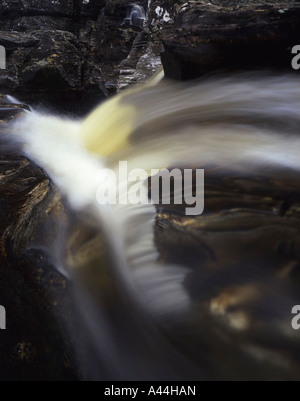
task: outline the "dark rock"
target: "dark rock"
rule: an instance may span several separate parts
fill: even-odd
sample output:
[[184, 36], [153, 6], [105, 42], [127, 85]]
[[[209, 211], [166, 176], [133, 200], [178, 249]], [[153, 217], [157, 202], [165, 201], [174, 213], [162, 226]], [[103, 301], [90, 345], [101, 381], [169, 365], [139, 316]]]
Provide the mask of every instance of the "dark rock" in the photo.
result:
[[33, 31], [40, 30], [57, 30], [68, 31], [73, 32], [74, 28], [74, 24], [72, 18], [60, 18], [48, 16], [23, 16], [16, 19], [10, 20], [6, 20], [2, 25], [2, 30], [17, 31], [29, 33]]
[[[43, 105], [57, 108], [61, 111], [75, 112], [79, 114], [84, 114], [94, 107], [106, 97], [116, 92], [120, 69], [119, 64], [127, 58], [132, 49], [132, 44], [141, 31], [141, 27], [124, 25], [124, 19], [132, 4], [131, 2], [95, 1], [83, 2], [79, 0], [67, 2], [62, 1], [45, 5], [38, 10], [36, 0], [20, 3], [4, 2], [0, 10], [3, 21], [3, 28], [8, 30], [0, 32], [0, 45], [5, 46], [7, 53], [7, 69], [0, 71], [0, 90], [5, 93], [10, 93], [27, 103]], [[143, 53], [140, 48], [139, 55], [136, 59], [135, 67]], [[146, 9], [149, 2], [145, 2], [137, 2]], [[143, 78], [149, 77], [151, 69], [148, 69]], [[151, 54], [156, 47], [152, 47], [145, 52]], [[137, 81], [141, 81], [143, 74], [139, 72]], [[156, 59], [159, 54], [155, 53]]]
[[82, 55], [82, 50], [76, 38], [72, 33], [64, 31], [36, 31], [33, 36], [39, 41], [31, 55], [30, 61], [22, 66], [20, 74], [20, 81], [22, 88], [26, 90], [27, 85], [36, 92], [45, 90], [50, 91], [59, 91], [68, 88], [81, 88], [81, 73], [83, 60]]
[[160, 54], [161, 50], [161, 46], [143, 39], [144, 33], [143, 35], [138, 36], [133, 45], [132, 50], [129, 55], [120, 65], [120, 73], [117, 86], [118, 90], [119, 91], [124, 89], [131, 85], [141, 84], [145, 82], [153, 76], [162, 66]]
[[9, 17], [18, 15], [20, 11], [21, 7], [21, 4], [19, 0], [4, 0], [1, 2], [0, 9], [0, 13], [1, 19], [5, 18], [9, 18]]
[[106, 1], [104, 0], [89, 0], [88, 2], [84, 1], [81, 1], [81, 7], [80, 14], [81, 18], [87, 18], [92, 20], [96, 20], [99, 15], [100, 15], [101, 11], [105, 6]]
[[19, 114], [24, 112], [24, 110], [28, 111], [30, 110], [28, 106], [23, 104], [11, 104], [7, 98], [3, 96], [0, 96], [0, 123], [6, 122], [15, 118], [19, 115]]
[[[272, 178], [266, 174], [242, 174], [215, 166], [205, 168], [205, 211], [203, 215], [191, 218], [184, 215], [181, 205], [161, 205], [158, 209], [156, 233], [156, 244], [160, 252], [162, 262], [170, 264], [181, 264], [190, 268], [190, 273], [185, 281], [185, 287], [190, 295], [193, 308], [191, 323], [186, 325], [182, 340], [177, 350], [182, 349], [196, 363], [203, 363], [205, 373], [209, 379], [226, 380], [269, 380], [276, 376], [280, 380], [297, 380], [300, 361], [299, 354], [299, 341], [293, 334], [289, 319], [291, 307], [298, 303], [300, 268], [300, 254], [298, 250], [300, 243], [299, 227], [300, 217], [300, 187], [297, 174], [290, 170], [272, 171]], [[279, 361], [288, 361], [288, 364], [275, 362], [275, 354]], [[230, 365], [225, 355], [231, 355]], [[258, 352], [252, 354], [253, 348]], [[266, 358], [261, 360], [263, 354]]]
[[163, 27], [167, 24], [173, 24], [177, 3], [172, 0], [166, 0], [162, 1], [158, 0], [152, 0], [150, 8], [148, 12], [148, 27], [153, 30], [161, 29]]
[[241, 69], [256, 69], [267, 68], [272, 69], [283, 68], [291, 70], [291, 49], [300, 33], [298, 21], [300, 16], [300, 7], [296, 6], [283, 10], [278, 6], [252, 6], [234, 10], [217, 7], [198, 5], [192, 3], [180, 9], [175, 21], [175, 30], [170, 34], [165, 35], [163, 40], [165, 51], [163, 58], [166, 75], [171, 78], [180, 79], [193, 78], [215, 70], [226, 69], [236, 70]]
[[6, 330], [0, 330], [0, 347], [1, 351], [0, 372], [1, 380], [74, 380], [80, 378], [79, 365], [74, 356], [75, 343], [69, 337], [68, 327], [75, 318], [71, 300], [71, 283], [57, 270], [55, 259], [50, 251], [51, 243], [57, 241], [57, 226], [61, 227], [66, 215], [60, 196], [52, 186], [50, 181], [43, 171], [21, 155], [16, 145], [9, 140], [9, 131], [4, 123], [19, 116], [28, 107], [17, 104], [11, 104], [6, 97], [1, 96], [0, 101], [0, 211], [0, 304], [6, 307], [7, 322]]
[[78, 101], [83, 91], [82, 81], [83, 53], [84, 50], [73, 34], [66, 31], [35, 31], [30, 34], [11, 32], [0, 32], [0, 43], [5, 43], [7, 48], [7, 70], [0, 70], [0, 87], [3, 92], [7, 92], [16, 96], [22, 100], [34, 104], [35, 102], [42, 103], [44, 99], [49, 103], [61, 103], [65, 101], [70, 104], [70, 110], [73, 101]]
[[15, 31], [10, 32], [0, 31], [0, 45], [5, 47], [7, 51], [8, 50], [17, 50], [20, 48], [31, 48], [33, 47], [39, 43], [39, 39], [38, 39], [31, 35], [25, 34], [27, 33], [13, 32]]
[[[81, 30], [81, 38], [89, 49], [84, 75], [84, 87], [94, 88], [95, 91], [99, 90], [107, 95], [110, 95], [116, 92], [118, 75], [119, 75], [119, 64], [127, 57], [131, 50], [134, 41], [140, 31], [140, 28], [134, 27], [124, 27], [121, 20], [117, 22], [112, 18], [100, 16], [97, 22], [90, 21], [86, 28]], [[99, 84], [102, 89], [99, 89]]]
[[128, 15], [128, 11], [132, 10], [132, 5], [137, 5], [143, 7], [146, 12], [148, 7], [148, 2], [147, 0], [139, 1], [139, 0], [132, 2], [134, 1], [126, 0], [106, 0], [105, 4], [105, 8], [103, 11], [103, 15], [106, 16], [116, 18], [123, 22], [127, 15]]
[[117, 85], [118, 90], [123, 90], [129, 86], [143, 83], [146, 81], [161, 68], [161, 59], [160, 55], [163, 50], [162, 41], [162, 37], [168, 32], [173, 32], [173, 22], [175, 10], [174, 2], [170, 1], [165, 1], [161, 2], [155, 1], [151, 1], [145, 9], [147, 9], [147, 17], [145, 22], [143, 31], [136, 37], [131, 50], [127, 58], [122, 61], [119, 67], [120, 73]]
[[165, 0], [139, 1], [135, 3], [148, 11], [144, 26], [126, 25], [126, 18], [133, 6], [131, 1], [92, 0], [88, 2], [65, 0], [41, 5], [37, 0], [19, 1], [2, 1], [0, 8], [0, 17], [4, 31], [0, 32], [0, 44], [7, 48], [7, 70], [0, 70], [0, 91], [10, 93], [31, 104], [43, 104], [60, 110], [84, 114], [106, 97], [129, 85], [145, 82], [159, 67], [159, 60], [163, 41], [165, 49], [163, 56], [165, 70], [168, 77], [181, 79], [192, 78], [217, 69], [234, 69], [290, 66], [290, 48], [298, 34], [297, 19], [300, 10], [296, 6], [286, 11], [278, 7], [266, 6], [239, 7], [236, 1], [221, 2], [215, 1], [211, 4], [207, 1], [190, 2]]
[[73, 0], [60, 0], [45, 2], [42, 3], [38, 0], [24, 0], [20, 1], [16, 0], [3, 0], [0, 6], [0, 16], [4, 17], [8, 17], [20, 15], [36, 15], [69, 16], [73, 16]]
[[[5, 46], [7, 53], [7, 69], [0, 71], [0, 90], [4, 93], [9, 93], [32, 105], [38, 104], [64, 111], [85, 114], [106, 97], [131, 84], [140, 83], [149, 78], [160, 66], [159, 57], [162, 50], [161, 41], [161, 25], [171, 25], [155, 14], [157, 2], [139, 1], [135, 3], [147, 10], [150, 3], [149, 15], [156, 15], [157, 24], [153, 24], [154, 28], [144, 32], [142, 24], [126, 25], [126, 18], [133, 9], [133, 3], [129, 1], [105, 1], [91, 0], [87, 2], [67, 0], [41, 5], [35, 0], [16, 2], [12, 1], [3, 1], [0, 7], [0, 17], [3, 23], [0, 33], [0, 45]], [[167, 2], [171, 12], [175, 8]], [[130, 70], [132, 74], [123, 73]]]

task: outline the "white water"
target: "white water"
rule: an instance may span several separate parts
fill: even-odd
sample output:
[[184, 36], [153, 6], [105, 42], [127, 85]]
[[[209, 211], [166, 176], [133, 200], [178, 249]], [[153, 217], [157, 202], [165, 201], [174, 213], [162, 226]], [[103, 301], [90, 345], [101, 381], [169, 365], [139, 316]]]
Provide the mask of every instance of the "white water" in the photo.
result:
[[[202, 166], [209, 162], [241, 171], [261, 171], [265, 166], [288, 167], [295, 170], [300, 170], [300, 139], [298, 130], [300, 126], [300, 81], [293, 76], [260, 77], [240, 75], [233, 78], [216, 78], [191, 84], [164, 84], [122, 96], [120, 105], [131, 105], [138, 111], [132, 126], [133, 131], [128, 146], [105, 158], [89, 153], [83, 145], [82, 122], [40, 113], [32, 111], [14, 125], [14, 135], [24, 143], [24, 150], [26, 154], [44, 168], [66, 197], [74, 210], [88, 212], [104, 230], [114, 257], [114, 273], [119, 277], [126, 293], [133, 297], [133, 302], [142, 305], [143, 313], [166, 319], [182, 320], [184, 315], [189, 313], [191, 305], [183, 284], [189, 269], [184, 266], [161, 266], [157, 261], [158, 255], [154, 242], [154, 226], [156, 211], [153, 205], [135, 205], [99, 206], [96, 200], [97, 189], [101, 183], [101, 169], [105, 167], [116, 168], [119, 160], [127, 160], [130, 168], [142, 168], [146, 170], [171, 166]], [[94, 321], [97, 311], [86, 316], [95, 347], [99, 355], [105, 351], [96, 340], [106, 343], [107, 361], [115, 375], [111, 373], [114, 378], [130, 378], [139, 377], [140, 365], [137, 360], [132, 362], [131, 371], [128, 375], [118, 372], [125, 358], [122, 346], [115, 346], [111, 326], [107, 325], [107, 334], [104, 334], [105, 322], [101, 318], [101, 324]], [[94, 304], [85, 293], [86, 308], [99, 310], [100, 306]], [[166, 359], [162, 350], [167, 345], [157, 346], [162, 359]], [[149, 329], [154, 341], [156, 330], [151, 323]], [[145, 347], [150, 347], [151, 340], [145, 336]], [[187, 372], [194, 369], [189, 361]], [[155, 367], [149, 376], [155, 378]], [[167, 364], [164, 371], [173, 367]], [[140, 377], [145, 378], [147, 373], [143, 372]], [[113, 120], [113, 114], [106, 117]]]
[[134, 4], [130, 7], [130, 11], [127, 12], [127, 20], [129, 21], [130, 25], [141, 26], [142, 26], [144, 21], [146, 20], [146, 16], [144, 8], [142, 6]]

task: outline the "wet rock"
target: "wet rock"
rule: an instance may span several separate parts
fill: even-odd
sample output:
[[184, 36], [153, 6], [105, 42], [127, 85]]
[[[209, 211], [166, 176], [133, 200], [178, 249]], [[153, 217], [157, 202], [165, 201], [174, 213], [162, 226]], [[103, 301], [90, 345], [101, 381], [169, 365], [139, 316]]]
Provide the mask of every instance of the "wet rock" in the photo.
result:
[[178, 3], [171, 0], [166, 0], [162, 1], [156, 0], [152, 0], [150, 4], [150, 8], [148, 13], [147, 24], [149, 28], [154, 29], [160, 29], [167, 24], [173, 24], [175, 12], [177, 7]]
[[[104, 0], [92, 0], [86, 1], [82, 0], [80, 5], [81, 9], [80, 10], [80, 14], [81, 18], [88, 18], [89, 20], [93, 20], [97, 18], [101, 13], [101, 12], [105, 6], [106, 1]], [[80, 0], [79, 2], [76, 3], [80, 3]]]
[[89, 49], [88, 56], [86, 62], [87, 67], [84, 73], [84, 85], [88, 87], [94, 88], [108, 96], [114, 94], [117, 88], [117, 82], [120, 68], [119, 64], [127, 57], [130, 52], [135, 39], [141, 30], [139, 27], [129, 27], [122, 25], [122, 19], [116, 21], [113, 17], [100, 16], [96, 22], [90, 21], [86, 28], [81, 30], [81, 38], [87, 45]]
[[11, 104], [10, 100], [6, 96], [0, 95], [0, 123], [2, 124], [14, 119], [24, 112], [25, 110], [28, 111], [31, 109], [26, 105], [24, 104]]
[[[131, 85], [135, 85], [144, 83], [150, 79], [162, 66], [161, 59], [159, 53], [151, 43], [149, 43], [143, 55], [141, 56], [136, 64], [134, 69], [124, 69], [120, 69], [120, 76], [118, 82], [118, 91], [122, 90], [126, 88]], [[124, 66], [121, 64], [121, 68]]]
[[7, 68], [0, 71], [0, 87], [2, 91], [13, 95], [32, 104], [36, 101], [41, 104], [45, 100], [49, 104], [58, 102], [60, 104], [65, 101], [72, 104], [76, 99], [78, 101], [83, 90], [82, 84], [83, 50], [80, 44], [72, 33], [65, 31], [42, 31], [34, 31], [29, 34], [16, 32], [0, 32], [0, 43], [6, 46], [7, 50]]
[[39, 41], [38, 39], [31, 35], [24, 33], [4, 31], [0, 31], [0, 45], [5, 47], [8, 50], [17, 50], [20, 48], [31, 48], [35, 46]]
[[296, 25], [297, 7], [285, 9], [268, 6], [239, 7], [236, 1], [221, 2], [217, 1], [205, 1], [191, 2], [163, 0], [141, 1], [134, 2], [139, 7], [143, 7], [146, 12], [145, 24], [130, 25], [127, 18], [133, 9], [133, 2], [108, 0], [99, 1], [63, 0], [39, 6], [37, 0], [19, 2], [12, 0], [2, 2], [0, 6], [1, 26], [0, 45], [7, 47], [7, 70], [0, 70], [0, 91], [14, 95], [31, 104], [43, 104], [65, 111], [85, 114], [106, 97], [130, 85], [140, 83], [149, 78], [159, 67], [160, 54], [165, 49], [163, 57], [166, 76], [185, 80], [219, 68], [259, 68], [263, 65], [271, 67], [290, 62], [290, 47], [298, 33]]
[[22, 0], [22, 2], [15, 0], [3, 0], [0, 6], [0, 16], [8, 18], [14, 16], [27, 14], [28, 15], [36, 14], [64, 16], [73, 16], [73, 0], [60, 0], [45, 2], [42, 3], [38, 0]]
[[162, 66], [160, 55], [162, 48], [160, 43], [153, 43], [145, 32], [143, 32], [138, 35], [133, 44], [132, 49], [127, 58], [122, 61], [119, 66], [120, 71], [117, 86], [118, 91], [125, 89], [129, 86], [144, 83], [156, 73]]
[[2, 29], [8, 31], [16, 31], [29, 33], [33, 31], [42, 30], [58, 30], [74, 32], [74, 24], [72, 18], [61, 18], [49, 16], [44, 16], [23, 16], [16, 19], [8, 20], [4, 21], [2, 25]]
[[75, 317], [70, 300], [71, 284], [57, 269], [54, 254], [50, 252], [51, 244], [57, 240], [58, 221], [60, 226], [66, 217], [66, 212], [59, 195], [44, 172], [23, 156], [17, 146], [9, 140], [9, 130], [6, 123], [23, 113], [27, 106], [11, 103], [11, 99], [1, 96], [0, 101], [0, 221], [1, 228], [0, 239], [0, 304], [6, 308], [6, 330], [0, 330], [0, 347], [1, 351], [0, 372], [1, 380], [72, 380], [80, 378], [79, 365], [74, 356], [75, 343], [71, 344], [67, 329]]
[[31, 55], [30, 61], [23, 66], [20, 73], [20, 80], [23, 90], [28, 86], [36, 92], [40, 90], [54, 91], [58, 91], [68, 88], [81, 88], [81, 72], [83, 60], [82, 55], [82, 50], [76, 38], [72, 33], [64, 31], [36, 31], [33, 36], [39, 41]]
[[[164, 263], [188, 266], [190, 270], [184, 284], [192, 302], [191, 323], [185, 326], [185, 332], [182, 338], [182, 348], [192, 360], [204, 362], [204, 371], [208, 378], [222, 380], [242, 379], [253, 380], [271, 380], [274, 376], [280, 380], [297, 379], [300, 361], [298, 352], [300, 345], [299, 338], [291, 327], [290, 318], [291, 307], [298, 303], [300, 255], [299, 251], [300, 237], [299, 227], [300, 217], [300, 190], [299, 181], [296, 174], [288, 169], [274, 172], [274, 179], [266, 174], [241, 174], [215, 166], [214, 168], [208, 166], [205, 170], [205, 211], [203, 215], [192, 217], [184, 216], [183, 206], [171, 205], [158, 207], [156, 234], [156, 244]], [[231, 354], [230, 364], [225, 356]]]
[[219, 7], [198, 5], [192, 2], [179, 9], [175, 22], [175, 31], [163, 37], [165, 52], [163, 56], [163, 62], [167, 76], [176, 79], [187, 79], [196, 77], [215, 70], [261, 69], [266, 68], [273, 69], [284, 68], [291, 71], [291, 49], [300, 33], [298, 21], [300, 14], [300, 7], [296, 6], [283, 10], [280, 6], [263, 5], [259, 6], [249, 6], [237, 9], [227, 9]]
[[176, 8], [174, 2], [168, 0], [163, 2], [153, 1], [149, 1], [145, 8], [147, 11], [146, 18], [142, 32], [136, 37], [131, 50], [127, 58], [122, 61], [119, 67], [120, 73], [117, 85], [118, 91], [123, 90], [129, 86], [144, 83], [161, 68], [161, 54], [163, 50], [162, 41], [163, 36], [173, 31], [173, 22]]
[[[134, 2], [136, 6], [148, 13], [148, 22], [142, 23], [125, 22], [133, 12], [134, 3], [128, 1], [95, 1], [68, 0], [48, 3], [39, 8], [36, 0], [19, 2], [3, 1], [0, 7], [3, 31], [0, 31], [0, 45], [5, 46], [7, 50], [7, 69], [0, 71], [0, 91], [14, 95], [29, 104], [40, 104], [79, 114], [85, 114], [106, 97], [131, 84], [143, 82], [155, 72], [160, 64], [159, 60], [162, 49], [161, 40], [161, 26], [171, 24], [155, 12], [157, 6], [156, 2], [140, 1]], [[149, 16], [155, 14], [157, 18], [153, 28], [149, 24]], [[123, 72], [133, 70], [128, 76]], [[172, 11], [171, 2], [167, 2]]]
[[[0, 89], [4, 92], [12, 94], [25, 102], [32, 104], [40, 104], [79, 114], [85, 114], [106, 97], [116, 92], [120, 69], [119, 64], [127, 58], [132, 49], [132, 45], [139, 34], [142, 30], [142, 26], [126, 25], [124, 21], [127, 14], [133, 6], [131, 2], [95, 1], [84, 2], [80, 0], [72, 2], [63, 1], [43, 6], [39, 11], [35, 8], [37, 4], [34, 0], [15, 5], [11, 2], [4, 2], [1, 9], [3, 22], [3, 28], [7, 30], [0, 32], [0, 44], [7, 48], [7, 69], [0, 71]], [[136, 2], [142, 7], [147, 8], [148, 2]], [[140, 52], [135, 64], [144, 53]]]

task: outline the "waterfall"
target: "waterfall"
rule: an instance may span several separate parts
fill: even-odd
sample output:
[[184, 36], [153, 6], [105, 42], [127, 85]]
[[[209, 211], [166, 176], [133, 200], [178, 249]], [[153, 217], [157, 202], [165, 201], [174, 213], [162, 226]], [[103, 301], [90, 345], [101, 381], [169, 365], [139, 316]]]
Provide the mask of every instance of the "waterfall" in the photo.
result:
[[[104, 185], [103, 169], [117, 170], [118, 162], [126, 160], [130, 169], [143, 169], [147, 171], [153, 168], [200, 166], [215, 164], [224, 169], [228, 168], [242, 175], [266, 172], [275, 181], [277, 170], [286, 169], [300, 174], [300, 89], [299, 80], [293, 75], [266, 76], [238, 74], [233, 77], [213, 77], [189, 83], [161, 83], [153, 87], [143, 87], [125, 92], [101, 105], [84, 120], [73, 120], [35, 111], [28, 112], [12, 126], [12, 135], [22, 143], [25, 154], [46, 171], [65, 197], [83, 227], [90, 227], [100, 235], [92, 249], [102, 248], [99, 238], [105, 237], [105, 251], [109, 256], [108, 263], [92, 252], [85, 253], [86, 263], [79, 269], [70, 272], [78, 291], [77, 303], [82, 317], [80, 326], [85, 328], [85, 340], [90, 351], [86, 354], [89, 378], [121, 380], [198, 379], [219, 376], [217, 356], [200, 354], [191, 356], [190, 347], [201, 348], [204, 343], [221, 348], [220, 358], [233, 349], [241, 354], [239, 359], [236, 354], [232, 368], [239, 374], [251, 358], [260, 366], [266, 358], [268, 363], [282, 364], [266, 352], [263, 358], [250, 341], [247, 353], [236, 344], [231, 345], [231, 338], [241, 338], [245, 326], [243, 318], [236, 317], [235, 324], [223, 330], [209, 327], [211, 320], [201, 319], [201, 308], [196, 306], [185, 285], [190, 269], [189, 265], [161, 263], [155, 241], [156, 207], [151, 204], [133, 204], [99, 205], [96, 195], [99, 186]], [[118, 192], [122, 194], [125, 185], [129, 185], [127, 177], [118, 182]], [[287, 342], [291, 334], [280, 331]], [[66, 233], [65, 246], [69, 241]], [[143, 190], [148, 191], [146, 183]]]
[[142, 6], [135, 4], [133, 4], [128, 7], [126, 18], [124, 22], [132, 26], [143, 26], [144, 23], [146, 19], [146, 16], [144, 8]]

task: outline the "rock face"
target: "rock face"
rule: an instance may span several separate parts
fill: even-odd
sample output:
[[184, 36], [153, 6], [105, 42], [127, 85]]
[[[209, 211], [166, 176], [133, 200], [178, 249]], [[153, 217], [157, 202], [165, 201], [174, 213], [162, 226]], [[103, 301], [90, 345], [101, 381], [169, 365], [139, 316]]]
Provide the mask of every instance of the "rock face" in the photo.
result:
[[48, 246], [57, 240], [57, 221], [64, 222], [66, 213], [59, 195], [44, 172], [24, 157], [10, 141], [6, 128], [6, 123], [18, 117], [28, 107], [23, 105], [14, 105], [2, 96], [0, 102], [0, 223], [1, 227], [0, 242], [0, 304], [5, 306], [7, 318], [6, 330], [0, 330], [0, 347], [1, 351], [0, 372], [1, 380], [61, 380], [78, 379], [80, 375], [70, 340], [66, 329], [74, 317], [70, 301], [71, 287], [70, 283], [55, 267], [55, 260], [50, 255]]
[[117, 86], [118, 90], [122, 90], [131, 85], [142, 83], [146, 81], [158, 71], [162, 67], [161, 60], [161, 54], [164, 50], [162, 44], [162, 38], [173, 30], [173, 25], [176, 6], [181, 2], [176, 2], [168, 0], [162, 1], [150, 0], [148, 4], [146, 20], [143, 31], [137, 36], [133, 44], [132, 49], [127, 58], [122, 61], [120, 65], [120, 74]]
[[7, 15], [9, 16], [21, 14], [28, 14], [28, 15], [36, 13], [43, 15], [50, 15], [48, 14], [59, 16], [73, 16], [73, 0], [60, 0], [53, 2], [49, 2], [42, 4], [37, 0], [26, 0], [21, 2], [13, 0], [4, 0], [0, 7], [0, 15]]
[[[299, 33], [297, 22], [299, 10], [295, 5], [287, 10], [279, 6], [254, 6], [243, 9], [244, 2], [229, 1], [225, 3], [215, 0], [212, 4], [207, 1], [190, 2], [165, 0], [138, 1], [134, 2], [111, 0], [62, 0], [40, 4], [39, 0], [18, 1], [6, 0], [0, 4], [0, 45], [7, 49], [6, 70], [0, 70], [0, 92], [14, 95], [29, 104], [46, 104], [62, 111], [84, 114], [106, 97], [130, 85], [143, 82], [160, 68], [160, 55], [162, 51], [166, 75], [171, 78], [183, 79], [199, 76], [214, 69], [271, 66], [287, 62], [290, 47]], [[134, 7], [145, 11], [135, 13]]]
[[291, 49], [296, 43], [300, 33], [299, 23], [300, 7], [296, 6], [282, 9], [282, 6], [265, 5], [226, 9], [216, 6], [198, 5], [191, 2], [177, 9], [174, 31], [170, 34], [164, 35], [163, 40], [165, 51], [163, 59], [166, 75], [171, 78], [178, 79], [190, 79], [216, 70], [271, 69], [285, 68], [291, 72]]
[[[138, 35], [142, 30], [142, 24], [126, 23], [125, 19], [132, 7], [130, 2], [101, 1], [93, 0], [86, 2], [79, 0], [66, 0], [51, 2], [39, 7], [40, 1], [31, 1], [17, 2], [13, 1], [3, 1], [0, 7], [1, 30], [0, 35], [0, 45], [6, 48], [7, 53], [5, 70], [0, 70], [0, 92], [14, 95], [31, 104], [35, 103], [56, 106], [62, 111], [71, 111], [84, 114], [107, 96], [116, 92], [116, 85], [119, 74], [119, 64], [129, 55], [133, 43]], [[135, 3], [146, 10], [148, 3], [142, 2]]]
[[[20, 2], [11, 0], [2, 2], [0, 9], [1, 30], [0, 35], [0, 45], [5, 47], [7, 51], [6, 70], [0, 70], [0, 92], [14, 95], [31, 104], [38, 103], [57, 107], [62, 111], [72, 111], [84, 114], [106, 97], [116, 92], [117, 88], [124, 88], [128, 83], [144, 81], [160, 67], [159, 57], [162, 47], [151, 44], [152, 40], [149, 35], [143, 33], [143, 19], [138, 23], [127, 17], [133, 14], [131, 2], [110, 0], [104, 1], [91, 0], [87, 3], [80, 0], [63, 0], [55, 2], [48, 2], [41, 7], [38, 0]], [[139, 65], [136, 75], [118, 84], [119, 76], [124, 76], [124, 70], [135, 70], [141, 56], [145, 56]], [[148, 1], [138, 1], [134, 3], [147, 12]], [[130, 65], [125, 67], [119, 64], [124, 60]]]

